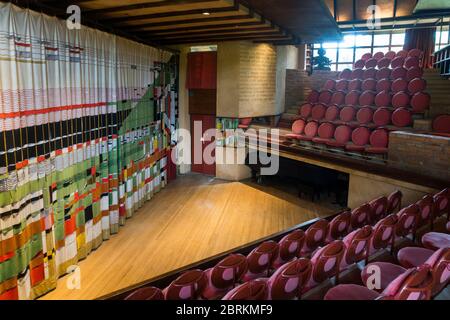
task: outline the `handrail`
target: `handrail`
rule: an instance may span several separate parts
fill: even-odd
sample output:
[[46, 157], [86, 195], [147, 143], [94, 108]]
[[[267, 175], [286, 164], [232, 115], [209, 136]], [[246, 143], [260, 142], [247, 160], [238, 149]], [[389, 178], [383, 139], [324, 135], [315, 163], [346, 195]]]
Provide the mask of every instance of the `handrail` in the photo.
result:
[[450, 77], [450, 44], [437, 51], [433, 54], [435, 58], [434, 66], [435, 68], [440, 70], [440, 75], [446, 77]]

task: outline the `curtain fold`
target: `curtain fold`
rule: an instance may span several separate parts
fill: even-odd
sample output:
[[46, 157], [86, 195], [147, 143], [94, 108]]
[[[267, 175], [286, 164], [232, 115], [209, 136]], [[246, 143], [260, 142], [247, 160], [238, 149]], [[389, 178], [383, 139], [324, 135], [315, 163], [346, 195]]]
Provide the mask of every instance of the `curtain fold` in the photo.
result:
[[138, 208], [165, 184], [167, 158], [164, 153], [168, 145], [163, 123], [155, 118], [155, 110], [161, 102], [155, 98], [156, 94], [163, 99], [171, 90], [171, 83], [162, 78], [165, 68], [154, 68], [159, 61], [163, 67], [170, 57], [169, 53], [93, 29], [83, 27], [79, 30], [68, 30], [64, 21], [6, 3], [0, 3], [0, 299], [33, 299], [56, 287], [57, 278], [66, 273], [119, 229]]
[[436, 28], [423, 28], [419, 29], [410, 29], [406, 30], [404, 50], [409, 50], [417, 48], [423, 51], [424, 55], [422, 65], [425, 68], [433, 68], [433, 64], [434, 60], [433, 55], [435, 48]]

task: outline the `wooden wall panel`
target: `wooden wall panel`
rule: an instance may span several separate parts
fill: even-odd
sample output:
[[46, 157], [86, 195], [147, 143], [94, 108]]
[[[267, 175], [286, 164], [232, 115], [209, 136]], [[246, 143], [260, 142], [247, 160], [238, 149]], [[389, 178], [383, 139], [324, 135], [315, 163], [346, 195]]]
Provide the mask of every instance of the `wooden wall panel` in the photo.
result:
[[214, 115], [216, 115], [216, 99], [217, 93], [216, 89], [194, 89], [189, 91], [189, 113], [191, 114]]

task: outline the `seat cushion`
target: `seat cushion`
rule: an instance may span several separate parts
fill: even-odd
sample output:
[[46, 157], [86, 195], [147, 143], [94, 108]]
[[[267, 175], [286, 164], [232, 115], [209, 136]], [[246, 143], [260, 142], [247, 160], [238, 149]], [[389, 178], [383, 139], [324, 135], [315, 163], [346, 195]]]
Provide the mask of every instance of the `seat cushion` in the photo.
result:
[[337, 286], [330, 289], [325, 296], [323, 300], [374, 300], [380, 296], [380, 294], [363, 286], [352, 284], [342, 284]]
[[361, 273], [361, 277], [363, 282], [363, 284], [367, 284], [368, 279], [373, 273], [368, 271], [375, 266], [379, 268], [380, 272], [381, 281], [380, 282], [380, 288], [377, 288], [377, 291], [381, 291], [385, 289], [393, 280], [406, 271], [406, 269], [401, 266], [392, 263], [384, 262], [375, 262], [371, 263], [364, 268]]
[[430, 256], [435, 252], [429, 249], [418, 247], [406, 247], [398, 251], [397, 258], [400, 264], [405, 268], [410, 268], [419, 266], [425, 263]]
[[423, 247], [433, 250], [437, 250], [443, 248], [450, 247], [450, 234], [441, 233], [435, 232], [430, 232], [423, 235], [422, 240]]

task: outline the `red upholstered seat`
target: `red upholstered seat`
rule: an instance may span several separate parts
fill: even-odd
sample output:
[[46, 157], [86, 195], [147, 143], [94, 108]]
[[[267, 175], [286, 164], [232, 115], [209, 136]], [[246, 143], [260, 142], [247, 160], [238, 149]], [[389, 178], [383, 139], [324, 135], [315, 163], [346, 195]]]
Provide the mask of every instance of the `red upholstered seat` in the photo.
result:
[[311, 103], [315, 103], [318, 102], [319, 97], [320, 93], [316, 90], [312, 90], [308, 96], [307, 101], [307, 102]]
[[404, 50], [400, 50], [397, 54], [397, 57], [401, 57], [406, 59], [406, 58], [408, 55], [408, 51]]
[[358, 104], [360, 93], [359, 91], [350, 91], [346, 96], [345, 100], [345, 104], [354, 106], [358, 105]]
[[325, 120], [331, 122], [337, 119], [339, 115], [340, 111], [340, 110], [336, 105], [332, 105], [327, 108], [325, 115]]
[[359, 59], [361, 60], [357, 60], [354, 65], [354, 68], [359, 69], [361, 69], [365, 67], [365, 60]]
[[408, 90], [411, 95], [413, 95], [418, 92], [423, 91], [426, 89], [427, 85], [427, 83], [425, 79], [419, 78], [415, 78], [411, 80], [408, 85]]
[[376, 90], [377, 82], [375, 79], [366, 79], [362, 81], [361, 90], [364, 91], [374, 91]]
[[372, 58], [372, 53], [366, 53], [361, 57], [361, 61], [362, 60], [366, 61]]
[[388, 142], [389, 134], [387, 130], [379, 128], [373, 131], [370, 136], [370, 142], [371, 146], [381, 148], [385, 148], [388, 146]]
[[367, 69], [371, 68], [375, 68], [377, 66], [378, 62], [378, 60], [373, 58], [367, 60], [365, 65]]
[[307, 123], [305, 127], [304, 134], [298, 139], [306, 141], [311, 141], [317, 134], [318, 127], [318, 123], [315, 121], [311, 121]]
[[363, 79], [364, 74], [364, 70], [362, 69], [354, 69], [352, 72], [351, 79]]
[[401, 206], [402, 196], [403, 198], [402, 192], [399, 190], [397, 190], [393, 192], [388, 196], [388, 204], [387, 213], [390, 214], [391, 214], [400, 210]]
[[279, 249], [278, 243], [271, 241], [265, 241], [258, 246], [249, 253], [246, 258], [247, 259], [248, 267], [247, 272], [243, 276], [243, 282], [255, 279], [261, 277], [267, 276], [268, 272], [274, 261], [278, 255]]
[[327, 145], [334, 147], [344, 147], [351, 138], [352, 130], [349, 126], [343, 125], [341, 125], [336, 128], [334, 135], [334, 140], [327, 141]]
[[389, 109], [385, 108], [381, 107], [383, 108], [378, 108], [375, 112], [373, 118], [373, 122], [378, 126], [384, 126], [389, 124], [391, 120], [391, 112]]
[[446, 213], [449, 220], [450, 220], [450, 189], [446, 188], [433, 196], [434, 205], [435, 211], [434, 209], [434, 214], [437, 218], [438, 217]]
[[406, 91], [408, 87], [408, 81], [402, 78], [400, 78], [393, 81], [391, 86], [391, 90], [394, 94], [399, 92]]
[[425, 234], [422, 236], [422, 243], [424, 247], [433, 250], [437, 250], [443, 248], [449, 248], [450, 246], [450, 234], [434, 232], [430, 232]]
[[311, 112], [311, 115], [314, 120], [320, 120], [324, 118], [325, 117], [326, 109], [327, 109], [325, 105], [320, 103], [314, 105]]
[[394, 232], [395, 226], [397, 222], [397, 217], [395, 214], [391, 214], [378, 221], [375, 225], [373, 229], [373, 234], [370, 243], [370, 255], [377, 251], [388, 247], [393, 244], [394, 236]]
[[358, 146], [362, 146], [366, 145], [369, 141], [370, 135], [370, 131], [368, 128], [364, 127], [359, 127], [352, 131], [352, 143]]
[[319, 99], [319, 103], [327, 104], [330, 103], [333, 92], [330, 90], [324, 90], [320, 92]]
[[378, 93], [375, 98], [375, 105], [378, 107], [390, 107], [392, 102], [392, 96], [390, 92], [388, 91], [382, 91]]
[[369, 286], [373, 285], [373, 283], [369, 281], [371, 276], [373, 272], [372, 270], [379, 270], [380, 280], [380, 284], [379, 288], [375, 288], [374, 290], [381, 292], [387, 288], [396, 278], [405, 273], [408, 270], [396, 264], [385, 262], [374, 262], [369, 264], [362, 270], [361, 275], [362, 280], [364, 285]]
[[284, 237], [278, 242], [279, 248], [278, 255], [271, 266], [275, 269], [299, 256], [305, 240], [305, 234], [303, 230], [295, 230]]
[[407, 69], [409, 69], [413, 67], [419, 67], [420, 63], [419, 58], [411, 56], [405, 59], [404, 67]]
[[412, 108], [415, 113], [421, 113], [428, 109], [429, 109], [430, 103], [431, 98], [429, 94], [424, 92], [416, 92], [411, 99], [410, 103]]
[[207, 279], [207, 285], [201, 295], [203, 299], [211, 300], [220, 298], [227, 292], [234, 287], [237, 282], [241, 280], [242, 276], [247, 272], [248, 264], [246, 257], [241, 254], [231, 254], [223, 259], [212, 268], [205, 270], [205, 274]]
[[338, 215], [330, 222], [329, 233], [327, 239], [328, 242], [341, 239], [347, 235], [350, 227], [351, 219], [351, 212], [349, 211], [344, 211]]
[[291, 139], [302, 140], [303, 136], [304, 135], [299, 134], [290, 133], [286, 134], [283, 136], [289, 139]]
[[301, 258], [302, 259], [295, 260], [285, 264], [278, 269], [269, 279], [259, 279], [267, 281], [268, 287], [269, 289], [268, 300], [290, 300], [296, 298], [299, 293], [308, 282], [311, 276], [312, 270], [312, 264], [309, 259]]
[[371, 122], [372, 122], [373, 116], [373, 110], [369, 107], [362, 107], [364, 108], [360, 108], [357, 113], [356, 116], [357, 121], [361, 124], [367, 124]]
[[434, 201], [432, 196], [430, 195], [425, 195], [423, 198], [416, 202], [416, 203], [419, 208], [418, 225], [419, 227], [429, 223], [431, 227], [433, 222]]
[[356, 301], [360, 300], [364, 301], [371, 300], [375, 300], [381, 297], [381, 294], [375, 291], [371, 290], [364, 286], [353, 284], [340, 284], [328, 290], [323, 300], [334, 300], [338, 301], [339, 300]]
[[397, 213], [398, 221], [396, 225], [395, 232], [396, 236], [401, 237], [405, 237], [411, 234], [415, 234], [417, 227], [418, 218], [420, 213], [419, 208], [416, 204], [412, 204], [405, 208], [404, 208]]
[[347, 68], [343, 70], [342, 70], [339, 75], [339, 79], [341, 79], [350, 80], [351, 78], [352, 72], [353, 71]]
[[450, 248], [442, 248], [433, 253], [433, 255], [424, 263], [429, 266], [430, 266], [433, 272], [433, 277], [434, 279], [432, 291], [433, 296], [437, 295], [437, 294], [449, 284], [450, 280]]
[[372, 226], [367, 225], [359, 229], [353, 231], [346, 236], [343, 240], [346, 246], [346, 250], [343, 258], [341, 264], [341, 268], [343, 269], [351, 265], [367, 258], [369, 250], [370, 239], [372, 235]]
[[370, 223], [370, 218], [372, 209], [370, 205], [367, 203], [356, 208], [351, 211], [351, 228], [354, 230], [362, 227]]
[[392, 99], [392, 104], [394, 108], [408, 107], [410, 103], [410, 96], [407, 92], [403, 91], [402, 91], [395, 93]]
[[383, 52], [376, 52], [373, 56], [373, 58], [377, 60], [378, 61], [379, 61], [385, 57], [383, 56], [385, 56]]
[[[391, 87], [391, 80], [386, 78], [387, 79], [382, 79], [377, 81], [375, 85], [376, 89], [377, 92], [386, 91], [390, 91]], [[364, 90], [364, 87], [363, 88]]]
[[318, 137], [313, 138], [312, 142], [319, 143], [327, 143], [334, 135], [335, 127], [332, 123], [326, 122], [320, 125], [318, 129]]
[[322, 219], [312, 225], [306, 230], [305, 235], [305, 240], [304, 245], [301, 251], [302, 256], [306, 255], [314, 251], [320, 246], [324, 245], [328, 234], [329, 226], [329, 221]]
[[356, 152], [361, 152], [365, 151], [366, 146], [360, 146], [350, 143], [346, 145], [345, 148], [347, 151]]
[[406, 80], [409, 81], [410, 81], [416, 78], [422, 78], [423, 76], [423, 69], [418, 67], [412, 67], [407, 70]]
[[388, 202], [387, 197], [383, 196], [381, 196], [369, 202], [369, 204], [371, 208], [371, 213], [370, 220], [373, 224], [377, 222], [386, 215], [387, 208], [388, 206]]
[[409, 56], [407, 57], [416, 57], [420, 59], [423, 55], [423, 51], [419, 49], [414, 48], [414, 49], [409, 50], [407, 55]]
[[343, 122], [350, 122], [354, 120], [356, 114], [356, 110], [354, 107], [350, 106], [346, 106], [342, 108], [340, 112], [340, 120]]
[[383, 295], [387, 297], [391, 300], [430, 300], [432, 295], [432, 291], [434, 283], [433, 278], [434, 278], [432, 268], [428, 265], [423, 265], [416, 268], [409, 269], [392, 281], [383, 292]]
[[362, 81], [359, 79], [352, 79], [348, 84], [348, 90], [350, 91], [357, 90], [355, 91], [360, 91], [361, 89]]
[[203, 270], [191, 270], [183, 273], [176, 279], [167, 287], [163, 291], [164, 296], [165, 300], [194, 300], [198, 299], [201, 293], [207, 285], [207, 279]]
[[365, 152], [373, 154], [387, 154], [388, 152], [388, 148], [384, 147], [376, 147], [368, 146], [365, 148]]
[[364, 105], [369, 105], [369, 106], [374, 104], [375, 100], [376, 93], [373, 91], [365, 91], [360, 95], [359, 100], [359, 105], [366, 106]]
[[450, 115], [440, 115], [433, 120], [433, 131], [439, 133], [450, 133]]
[[292, 131], [295, 135], [296, 134], [300, 135], [304, 133], [304, 131], [306, 124], [305, 120], [301, 119], [299, 119], [294, 122], [292, 126]]
[[153, 287], [143, 287], [145, 288], [138, 289], [123, 299], [126, 300], [164, 300], [164, 296], [162, 292], [159, 288]]
[[259, 279], [258, 280], [254, 280], [246, 282], [230, 291], [224, 296], [222, 300], [267, 300], [269, 293], [269, 288], [267, 282], [263, 280]]
[[347, 90], [348, 86], [349, 80], [343, 79], [336, 81], [335, 89], [338, 91], [342, 91], [343, 92]]
[[325, 83], [323, 89], [326, 90], [334, 90], [335, 88], [336, 81], [331, 79], [327, 79]]
[[404, 108], [397, 108], [393, 113], [391, 118], [393, 125], [397, 126], [398, 127], [404, 127], [408, 126], [412, 124], [412, 117], [411, 113], [408, 109]]
[[397, 255], [397, 258], [401, 266], [405, 268], [410, 268], [417, 267], [423, 264], [433, 255], [434, 251], [432, 250], [420, 247], [406, 247], [401, 249], [400, 249]]
[[403, 57], [398, 57], [394, 58], [391, 62], [391, 68], [394, 69], [399, 67], [403, 67], [405, 60], [405, 58]]
[[405, 78], [408, 70], [403, 67], [396, 67], [398, 68], [393, 69], [391, 73], [391, 79], [393, 80], [401, 78]]
[[385, 58], [389, 58], [391, 60], [395, 58], [396, 56], [396, 52], [394, 51], [390, 51], [385, 54]]
[[390, 58], [385, 57], [383, 58], [378, 61], [378, 65], [377, 65], [379, 69], [385, 68], [389, 67], [392, 59]]
[[311, 115], [312, 110], [313, 106], [311, 103], [304, 103], [300, 108], [299, 113], [302, 118], [305, 119], [309, 118]]
[[385, 79], [389, 79], [392, 71], [390, 68], [386, 67], [382, 68], [377, 71], [376, 78], [378, 80]]
[[369, 68], [365, 70], [363, 74], [363, 79], [376, 79], [377, 77], [377, 70], [374, 68]]

